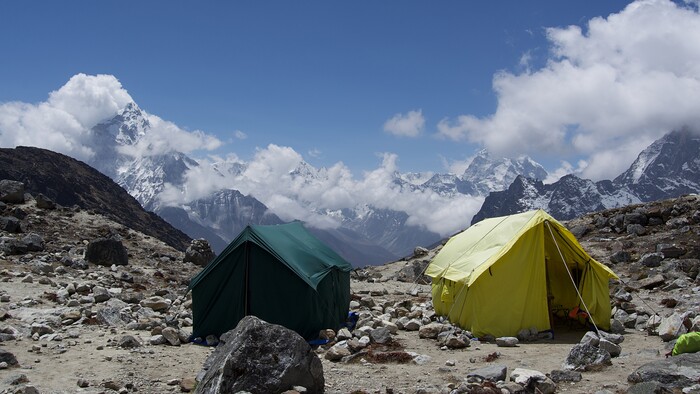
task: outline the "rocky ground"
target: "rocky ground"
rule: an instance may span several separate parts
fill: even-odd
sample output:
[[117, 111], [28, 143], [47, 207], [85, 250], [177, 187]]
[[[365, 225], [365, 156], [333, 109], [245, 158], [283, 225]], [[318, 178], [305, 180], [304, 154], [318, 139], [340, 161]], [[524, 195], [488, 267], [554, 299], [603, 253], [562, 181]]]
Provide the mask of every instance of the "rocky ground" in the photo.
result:
[[[212, 348], [183, 342], [191, 330], [190, 300], [186, 294], [186, 284], [202, 267], [184, 260], [185, 255], [159, 241], [90, 212], [75, 208], [53, 207], [37, 195], [20, 203], [0, 204], [0, 393], [87, 393], [134, 392], [157, 393], [189, 391]], [[420, 272], [437, 250], [421, 251], [408, 260], [354, 271], [352, 278], [353, 310], [360, 314], [360, 328], [356, 329], [347, 354], [330, 344], [316, 349], [323, 364], [326, 393], [446, 393], [477, 389], [465, 385], [469, 374], [486, 367], [506, 368], [509, 379], [518, 368], [543, 372], [556, 381], [556, 393], [625, 392], [632, 384], [627, 377], [645, 363], [663, 359], [676, 337], [699, 321], [700, 287], [696, 280], [700, 263], [700, 203], [695, 195], [667, 201], [593, 214], [567, 223], [593, 257], [612, 267], [622, 280], [611, 285], [615, 330], [624, 336], [619, 355], [597, 371], [585, 371], [560, 379], [560, 372], [572, 348], [587, 331], [563, 322], [556, 327], [554, 337], [520, 341], [516, 347], [498, 346], [495, 341], [479, 341], [442, 322], [431, 312], [429, 284], [422, 284]], [[128, 264], [103, 266], [86, 260], [86, 252], [96, 240], [120, 239], [127, 252]], [[454, 341], [427, 338], [425, 327], [432, 324], [439, 331], [452, 332]], [[524, 390], [522, 385], [502, 383], [498, 392]], [[390, 332], [387, 338], [379, 339], [378, 327]]]

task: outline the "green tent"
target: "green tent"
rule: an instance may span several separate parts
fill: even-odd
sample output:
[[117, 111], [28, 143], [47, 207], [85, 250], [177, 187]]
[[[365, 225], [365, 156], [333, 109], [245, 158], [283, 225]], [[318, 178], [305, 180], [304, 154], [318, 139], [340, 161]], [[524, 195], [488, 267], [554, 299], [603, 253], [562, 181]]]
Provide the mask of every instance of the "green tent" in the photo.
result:
[[308, 232], [300, 221], [286, 224], [248, 226], [213, 260], [197, 275], [190, 281], [193, 304], [193, 337], [204, 337], [211, 334], [218, 336], [235, 327], [245, 315], [254, 315], [270, 323], [279, 324], [295, 331], [308, 340], [316, 338], [320, 330], [328, 328], [337, 329], [347, 320], [350, 297], [350, 281], [349, 276], [352, 266], [336, 253]]

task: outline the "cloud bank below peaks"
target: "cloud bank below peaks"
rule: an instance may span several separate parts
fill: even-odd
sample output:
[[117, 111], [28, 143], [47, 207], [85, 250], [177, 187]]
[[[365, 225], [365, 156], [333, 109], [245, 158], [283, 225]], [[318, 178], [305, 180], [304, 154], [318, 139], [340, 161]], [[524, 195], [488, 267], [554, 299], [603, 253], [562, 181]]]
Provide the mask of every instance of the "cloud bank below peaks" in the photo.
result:
[[700, 124], [700, 41], [690, 37], [700, 37], [700, 18], [697, 5], [679, 4], [666, 0], [640, 0], [632, 3], [618, 13], [591, 19], [584, 30], [577, 26], [555, 27], [545, 30], [551, 52], [544, 67], [517, 74], [504, 71], [495, 74], [492, 84], [498, 99], [496, 111], [488, 116], [461, 115], [454, 119], [443, 119], [438, 125], [438, 134], [445, 138], [480, 143], [492, 152], [505, 155], [522, 154], [541, 156], [547, 152], [585, 157], [587, 164], [580, 175], [596, 180], [613, 178], [629, 166], [639, 152], [655, 139], [670, 131], [686, 125], [697, 128]]
[[[39, 147], [66, 154], [83, 161], [89, 161], [94, 156], [92, 127], [112, 118], [134, 100], [113, 75], [95, 75], [77, 74], [57, 90], [50, 93], [46, 101], [35, 104], [19, 102], [0, 103], [0, 146], [11, 147], [22, 145]], [[213, 149], [221, 145], [218, 140], [200, 131], [190, 132], [182, 129], [171, 122], [143, 112], [152, 127], [136, 145], [125, 149], [125, 153], [135, 156], [153, 155], [175, 150], [186, 152], [201, 149]]]
[[236, 189], [261, 201], [273, 212], [285, 220], [302, 220], [317, 228], [335, 228], [341, 224], [329, 212], [366, 206], [403, 211], [409, 215], [408, 224], [424, 227], [442, 235], [448, 235], [466, 227], [483, 202], [483, 198], [461, 195], [450, 197], [442, 196], [430, 190], [413, 190], [396, 182], [398, 174], [397, 155], [387, 153], [383, 154], [378, 168], [366, 172], [358, 179], [354, 178], [351, 172], [341, 161], [330, 167], [316, 169], [305, 162], [300, 154], [291, 148], [272, 144], [257, 151], [252, 160], [246, 163], [236, 157], [222, 158], [214, 157], [201, 161], [199, 166], [187, 172], [185, 187], [181, 189], [169, 184], [161, 195], [161, 203], [165, 205], [179, 205], [208, 195], [222, 188]]

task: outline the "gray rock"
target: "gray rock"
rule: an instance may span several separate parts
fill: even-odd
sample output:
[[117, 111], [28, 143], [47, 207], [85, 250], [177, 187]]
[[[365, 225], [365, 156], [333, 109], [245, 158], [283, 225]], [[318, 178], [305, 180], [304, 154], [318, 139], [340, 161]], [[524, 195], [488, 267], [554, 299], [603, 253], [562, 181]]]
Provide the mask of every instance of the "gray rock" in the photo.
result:
[[378, 327], [380, 328], [373, 329], [370, 333], [370, 338], [373, 343], [385, 344], [391, 342], [391, 334], [390, 330], [386, 327]]
[[52, 210], [56, 208], [56, 204], [54, 201], [43, 194], [42, 193], [38, 193], [35, 198], [35, 200], [37, 208], [43, 209]]
[[16, 217], [8, 216], [2, 216], [0, 219], [0, 230], [5, 231], [11, 233], [18, 233], [22, 232], [20, 222]]
[[93, 297], [94, 297], [96, 303], [99, 303], [108, 301], [111, 297], [111, 295], [107, 289], [101, 286], [96, 286], [92, 288]]
[[496, 364], [485, 367], [476, 370], [468, 373], [466, 377], [475, 377], [479, 378], [483, 380], [489, 380], [495, 382], [501, 381], [505, 381], [507, 374], [507, 365]]
[[109, 267], [113, 265], [128, 265], [128, 253], [121, 240], [114, 237], [108, 238], [100, 238], [90, 241], [87, 246], [85, 253], [85, 260], [90, 263]]
[[633, 234], [638, 236], [642, 236], [646, 234], [646, 230], [645, 227], [639, 224], [630, 224], [626, 226], [626, 232], [629, 234]]
[[685, 313], [674, 313], [670, 316], [662, 319], [660, 324], [658, 328], [658, 335], [665, 343], [672, 340], [687, 332], [687, 328], [682, 324], [689, 314]]
[[610, 262], [614, 264], [621, 263], [626, 263], [630, 261], [631, 261], [631, 256], [629, 252], [625, 251], [618, 251], [614, 253], [609, 257]]
[[[0, 237], [0, 251], [5, 253], [7, 255], [22, 255], [28, 253], [27, 245], [20, 240], [14, 238], [8, 237]], [[2, 226], [2, 219], [0, 216], [0, 229]]]
[[222, 335], [218, 346], [205, 362], [204, 375], [196, 389], [196, 393], [233, 393], [243, 390], [264, 393], [279, 393], [297, 386], [305, 387], [308, 394], [324, 393], [324, 380], [322, 363], [305, 340], [295, 332], [281, 326], [267, 323], [253, 316], [246, 316], [241, 320], [236, 328]]
[[167, 341], [170, 345], [175, 346], [180, 346], [181, 342], [179, 333], [177, 329], [172, 327], [167, 327], [162, 330], [161, 334]]
[[34, 233], [30, 233], [22, 238], [22, 242], [26, 245], [28, 251], [32, 252], [43, 251], [45, 243], [44, 238], [38, 234]]
[[643, 382], [635, 384], [631, 386], [627, 389], [626, 394], [667, 394], [665, 393], [671, 394], [671, 391], [667, 390], [661, 383], [654, 381], [650, 381], [648, 382]]
[[407, 331], [416, 331], [420, 329], [421, 325], [421, 324], [420, 320], [413, 318], [415, 319], [411, 319], [404, 325], [404, 329]]
[[687, 252], [686, 249], [672, 244], [658, 244], [656, 247], [656, 252], [660, 253], [666, 258], [677, 258], [683, 256]]
[[543, 373], [538, 371], [521, 368], [515, 368], [511, 373], [510, 380], [527, 388], [532, 388], [534, 392], [539, 392], [545, 394], [550, 394], [555, 392], [556, 388], [556, 384]]
[[549, 375], [550, 379], [556, 383], [565, 382], [577, 382], [581, 381], [582, 377], [582, 373], [578, 371], [566, 370], [553, 370]]
[[204, 267], [205, 266], [216, 257], [209, 243], [206, 239], [194, 239], [188, 247], [183, 258], [183, 262], [189, 262], [195, 264], [195, 265]]
[[2, 348], [0, 348], [0, 362], [4, 362], [8, 364], [10, 366], [14, 366], [18, 364], [18, 362], [15, 356], [10, 352]]
[[612, 333], [608, 333], [603, 331], [600, 332], [602, 338], [606, 340], [615, 344], [621, 344], [624, 340], [624, 336], [619, 334]]
[[682, 388], [691, 386], [698, 382], [700, 378], [700, 353], [686, 353], [664, 359], [658, 360], [642, 365], [627, 377], [630, 383], [652, 382], [655, 381], [660, 383], [667, 388]]
[[498, 337], [500, 338], [496, 338], [496, 342], [497, 346], [502, 347], [515, 347], [517, 346], [519, 342], [518, 338], [514, 337]]
[[99, 323], [105, 325], [109, 327], [119, 327], [124, 325], [129, 322], [129, 318], [121, 313], [121, 308], [112, 306], [106, 306], [97, 310], [95, 317]]
[[441, 343], [441, 345], [445, 346], [451, 349], [460, 349], [464, 348], [469, 347], [470, 343], [469, 338], [463, 335], [457, 335], [451, 332]]
[[334, 345], [326, 351], [325, 356], [324, 356], [327, 360], [332, 361], [339, 361], [348, 356], [352, 354], [347, 344], [342, 342]]
[[131, 335], [124, 335], [118, 340], [117, 345], [118, 347], [125, 348], [136, 348], [141, 346], [141, 345], [140, 341], [133, 336]]
[[637, 287], [645, 289], [652, 289], [656, 287], [661, 286], [665, 284], [665, 279], [662, 274], [657, 274], [647, 278], [642, 279], [637, 282]]
[[150, 308], [154, 311], [164, 311], [169, 309], [171, 305], [171, 301], [162, 297], [158, 296], [152, 296], [141, 300], [139, 304], [144, 307]]
[[443, 324], [435, 322], [421, 326], [418, 331], [420, 339], [421, 338], [436, 339], [441, 332], [448, 328]]
[[638, 212], [634, 212], [626, 214], [625, 213], [623, 221], [624, 225], [637, 224], [644, 226], [648, 224], [648, 219], [646, 215], [642, 213]]
[[659, 267], [661, 264], [661, 262], [664, 258], [664, 254], [657, 252], [649, 253], [645, 254], [640, 258], [639, 263], [646, 267]]
[[581, 344], [590, 345], [596, 347], [598, 346], [600, 339], [596, 333], [592, 331], [588, 331], [582, 338], [579, 342]]
[[581, 371], [595, 371], [600, 370], [607, 366], [611, 365], [611, 355], [606, 351], [590, 345], [578, 344], [571, 349], [564, 363], [563, 369]]
[[17, 204], [21, 204], [25, 202], [25, 190], [24, 185], [22, 182], [4, 179], [0, 181], [0, 201], [7, 203]]
[[611, 356], [612, 357], [616, 357], [620, 355], [621, 351], [621, 346], [605, 339], [600, 339], [598, 346], [599, 348], [608, 352]]

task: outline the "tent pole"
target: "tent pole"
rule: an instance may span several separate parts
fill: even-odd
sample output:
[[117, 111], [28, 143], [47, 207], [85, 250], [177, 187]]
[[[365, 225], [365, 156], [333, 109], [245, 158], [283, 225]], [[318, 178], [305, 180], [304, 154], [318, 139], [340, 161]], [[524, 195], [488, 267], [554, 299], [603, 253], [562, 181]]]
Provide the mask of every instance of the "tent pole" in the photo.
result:
[[249, 263], [250, 255], [249, 251], [250, 247], [250, 242], [245, 242], [245, 253], [244, 251], [245, 258], [245, 262], [244, 285], [244, 298], [245, 296], [244, 303], [245, 301], [244, 308], [244, 315], [247, 316], [249, 315]]
[[553, 241], [561, 258], [567, 273], [577, 294], [593, 325], [599, 338], [602, 337], [599, 330], [592, 315], [589, 310], [579, 290], [567, 265], [562, 252], [557, 242], [550, 225], [549, 221], [545, 220], [545, 224], [546, 223]]

